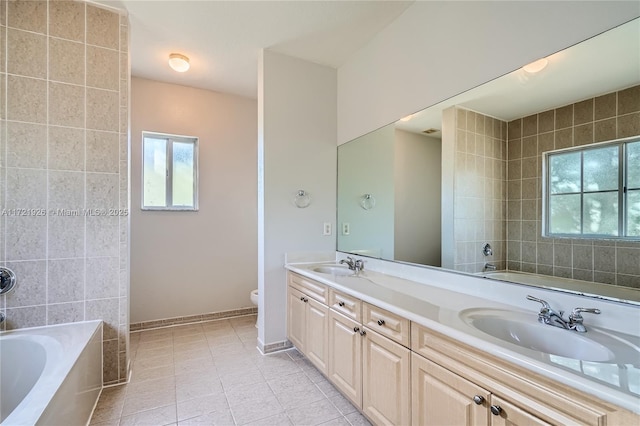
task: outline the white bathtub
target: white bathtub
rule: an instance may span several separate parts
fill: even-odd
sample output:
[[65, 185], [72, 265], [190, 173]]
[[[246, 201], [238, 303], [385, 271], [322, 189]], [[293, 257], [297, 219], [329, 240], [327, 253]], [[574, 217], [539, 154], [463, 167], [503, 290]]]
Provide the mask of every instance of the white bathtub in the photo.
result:
[[102, 387], [102, 321], [83, 322], [16, 330], [0, 333], [0, 425], [87, 425]]

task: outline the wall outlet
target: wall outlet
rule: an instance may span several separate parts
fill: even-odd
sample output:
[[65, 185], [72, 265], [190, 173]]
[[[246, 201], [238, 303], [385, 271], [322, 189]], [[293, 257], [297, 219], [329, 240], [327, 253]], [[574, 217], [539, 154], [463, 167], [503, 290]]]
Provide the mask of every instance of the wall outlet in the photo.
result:
[[325, 222], [323, 228], [323, 235], [326, 236], [330, 236], [332, 233], [332, 224], [328, 222]]
[[343, 223], [342, 226], [342, 235], [349, 235], [350, 233], [350, 224], [348, 223]]

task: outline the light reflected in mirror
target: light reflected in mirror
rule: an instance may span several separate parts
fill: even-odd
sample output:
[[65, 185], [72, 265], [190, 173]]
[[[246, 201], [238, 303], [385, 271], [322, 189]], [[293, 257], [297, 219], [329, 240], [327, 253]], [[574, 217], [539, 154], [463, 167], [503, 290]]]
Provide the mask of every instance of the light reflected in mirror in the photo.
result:
[[[338, 147], [338, 251], [389, 260], [441, 267], [461, 272], [480, 274], [494, 278], [640, 302], [640, 241], [599, 238], [548, 238], [543, 234], [543, 153], [640, 135], [640, 18], [547, 57], [547, 66], [535, 74], [520, 69]], [[367, 194], [375, 195], [375, 207], [362, 209], [361, 198]], [[491, 243], [492, 255], [485, 256], [482, 249], [485, 243]], [[640, 166], [629, 165], [632, 171]]]

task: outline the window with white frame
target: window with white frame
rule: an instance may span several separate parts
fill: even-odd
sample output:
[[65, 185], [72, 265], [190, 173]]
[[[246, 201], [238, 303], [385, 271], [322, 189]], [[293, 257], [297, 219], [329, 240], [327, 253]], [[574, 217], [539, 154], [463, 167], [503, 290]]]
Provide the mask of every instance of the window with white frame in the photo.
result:
[[640, 138], [635, 138], [546, 153], [544, 158], [546, 171], [545, 200], [545, 235], [553, 237], [590, 238], [640, 239]]
[[143, 132], [143, 174], [142, 209], [149, 210], [197, 210], [198, 206], [197, 190], [198, 186], [198, 172], [197, 168], [198, 141], [196, 137], [179, 136], [148, 132]]

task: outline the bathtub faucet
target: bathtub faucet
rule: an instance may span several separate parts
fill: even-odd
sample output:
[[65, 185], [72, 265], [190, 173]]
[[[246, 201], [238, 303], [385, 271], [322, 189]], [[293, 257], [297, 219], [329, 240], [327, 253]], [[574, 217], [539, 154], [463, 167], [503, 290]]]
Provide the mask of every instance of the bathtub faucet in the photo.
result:
[[496, 271], [497, 269], [496, 265], [495, 265], [491, 263], [486, 262], [484, 265], [483, 271]]
[[0, 325], [3, 321], [4, 323], [5, 318], [5, 314], [0, 312]]

